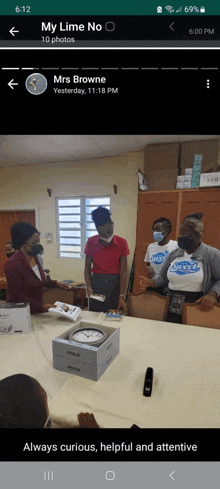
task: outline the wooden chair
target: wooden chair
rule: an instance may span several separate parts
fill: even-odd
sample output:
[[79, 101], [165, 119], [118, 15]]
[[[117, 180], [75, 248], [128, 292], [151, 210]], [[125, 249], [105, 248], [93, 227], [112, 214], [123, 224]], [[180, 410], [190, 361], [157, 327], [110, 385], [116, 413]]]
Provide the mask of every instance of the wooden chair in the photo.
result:
[[200, 310], [200, 305], [193, 303], [183, 303], [182, 308], [182, 320], [183, 324], [188, 324], [188, 325], [204, 327], [218, 329], [220, 329], [220, 304], [215, 304], [213, 308], [209, 312], [204, 312]]
[[148, 319], [152, 319], [161, 321], [165, 321], [167, 315], [170, 298], [169, 296], [163, 296], [156, 292], [152, 291], [146, 291], [137, 294], [131, 293], [128, 294], [128, 299], [127, 303], [128, 307], [128, 312], [130, 316], [135, 317]]

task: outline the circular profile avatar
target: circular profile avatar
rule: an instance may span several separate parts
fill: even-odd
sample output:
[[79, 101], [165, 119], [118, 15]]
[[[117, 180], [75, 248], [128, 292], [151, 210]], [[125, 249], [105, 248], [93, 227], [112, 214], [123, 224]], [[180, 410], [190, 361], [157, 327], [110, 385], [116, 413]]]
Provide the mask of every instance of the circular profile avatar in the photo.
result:
[[25, 83], [26, 87], [27, 90], [32, 94], [37, 95], [41, 94], [46, 90], [47, 86], [47, 82], [46, 78], [42, 75], [38, 73], [33, 73], [35, 74], [32, 74], [27, 78]]

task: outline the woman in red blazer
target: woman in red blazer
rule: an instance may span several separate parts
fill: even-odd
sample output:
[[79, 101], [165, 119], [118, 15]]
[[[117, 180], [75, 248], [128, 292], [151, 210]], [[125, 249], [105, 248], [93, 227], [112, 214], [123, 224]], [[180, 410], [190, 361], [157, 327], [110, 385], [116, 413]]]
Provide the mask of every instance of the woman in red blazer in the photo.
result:
[[25, 222], [17, 222], [11, 226], [11, 234], [13, 246], [15, 252], [5, 264], [4, 270], [7, 280], [7, 303], [15, 303], [28, 302], [30, 305], [31, 314], [46, 312], [53, 305], [49, 304], [43, 305], [43, 289], [45, 286], [50, 287], [58, 287], [66, 289], [69, 287], [62, 283], [55, 281], [46, 279], [44, 272], [38, 260], [37, 255], [39, 252], [38, 246], [39, 242], [39, 234], [40, 234], [36, 228], [30, 224]]

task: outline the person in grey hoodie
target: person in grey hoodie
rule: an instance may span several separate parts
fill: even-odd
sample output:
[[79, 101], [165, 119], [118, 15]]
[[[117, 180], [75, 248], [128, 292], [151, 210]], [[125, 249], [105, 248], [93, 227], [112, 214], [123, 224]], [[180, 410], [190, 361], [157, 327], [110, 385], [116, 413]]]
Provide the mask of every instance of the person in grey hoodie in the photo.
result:
[[166, 259], [159, 273], [151, 279], [147, 279], [140, 277], [140, 285], [148, 287], [157, 287], [168, 284], [169, 294], [171, 297], [167, 319], [167, 321], [182, 323], [182, 302], [196, 302], [200, 303], [200, 310], [205, 311], [211, 310], [220, 296], [220, 251], [213, 247], [207, 245], [201, 241], [201, 237], [203, 228], [203, 222], [194, 218], [185, 218], [179, 227], [178, 248], [170, 253]]

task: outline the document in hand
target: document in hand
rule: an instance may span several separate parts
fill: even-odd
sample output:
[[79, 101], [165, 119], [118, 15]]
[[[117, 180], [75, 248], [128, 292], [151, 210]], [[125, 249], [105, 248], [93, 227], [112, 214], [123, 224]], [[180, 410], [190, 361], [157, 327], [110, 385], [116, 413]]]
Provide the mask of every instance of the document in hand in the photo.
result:
[[90, 299], [94, 299], [99, 301], [104, 302], [106, 297], [105, 295], [96, 294], [92, 294], [91, 296], [90, 294]]
[[53, 307], [51, 308], [49, 308], [48, 312], [56, 314], [60, 314], [73, 321], [76, 321], [81, 311], [81, 309], [80, 308], [73, 305], [68, 304], [57, 301], [56, 301]]

